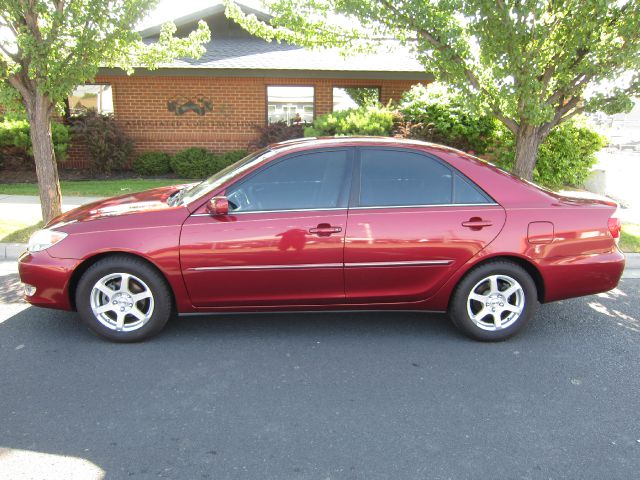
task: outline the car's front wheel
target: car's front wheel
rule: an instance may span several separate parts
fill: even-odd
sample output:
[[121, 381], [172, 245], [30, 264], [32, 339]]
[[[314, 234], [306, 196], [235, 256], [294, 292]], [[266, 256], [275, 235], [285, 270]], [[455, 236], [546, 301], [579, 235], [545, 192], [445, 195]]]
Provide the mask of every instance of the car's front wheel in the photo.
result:
[[524, 327], [534, 313], [538, 306], [537, 291], [535, 283], [531, 277], [521, 266], [509, 261], [493, 261], [480, 266], [470, 271], [457, 286], [450, 303], [449, 314], [454, 324], [464, 333], [474, 339], [484, 341], [497, 341], [506, 339], [514, 335]]
[[152, 267], [142, 260], [124, 256], [112, 256], [98, 261], [87, 269], [80, 279], [76, 292], [76, 307], [83, 321], [90, 330], [102, 337], [117, 342], [132, 342], [144, 340], [160, 332], [172, 314], [173, 308], [171, 292], [164, 278]]

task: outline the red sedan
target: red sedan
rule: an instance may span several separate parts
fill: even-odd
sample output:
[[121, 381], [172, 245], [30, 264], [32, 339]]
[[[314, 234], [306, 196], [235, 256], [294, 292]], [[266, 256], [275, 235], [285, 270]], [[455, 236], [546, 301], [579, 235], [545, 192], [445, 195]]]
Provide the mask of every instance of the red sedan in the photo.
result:
[[624, 257], [616, 246], [620, 228], [615, 203], [564, 197], [542, 189], [462, 152], [422, 142], [377, 138], [331, 138], [285, 142], [254, 153], [199, 184], [163, 188], [102, 200], [67, 212], [33, 235], [18, 264], [27, 302], [39, 306], [78, 311], [85, 324], [98, 335], [114, 341], [138, 341], [158, 333], [172, 315], [245, 311], [378, 309], [393, 310], [447, 311], [458, 329], [477, 340], [502, 340], [521, 330], [541, 303], [607, 291], [617, 286], [624, 267]]

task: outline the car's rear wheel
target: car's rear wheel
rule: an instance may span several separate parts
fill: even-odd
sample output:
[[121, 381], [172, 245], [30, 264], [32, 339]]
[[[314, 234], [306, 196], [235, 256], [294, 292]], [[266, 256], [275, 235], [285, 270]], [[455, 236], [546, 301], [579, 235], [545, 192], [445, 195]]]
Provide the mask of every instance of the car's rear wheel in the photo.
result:
[[76, 293], [76, 307], [83, 321], [89, 329], [101, 337], [118, 342], [132, 342], [144, 340], [160, 332], [172, 314], [173, 308], [171, 292], [164, 278], [152, 267], [140, 259], [122, 256], [106, 257], [96, 262], [81, 276]]
[[450, 303], [449, 314], [454, 324], [463, 332], [474, 339], [484, 341], [497, 341], [506, 339], [514, 335], [524, 327], [534, 313], [538, 306], [536, 285], [532, 278], [521, 266], [509, 261], [493, 261], [475, 268], [464, 277], [455, 290]]

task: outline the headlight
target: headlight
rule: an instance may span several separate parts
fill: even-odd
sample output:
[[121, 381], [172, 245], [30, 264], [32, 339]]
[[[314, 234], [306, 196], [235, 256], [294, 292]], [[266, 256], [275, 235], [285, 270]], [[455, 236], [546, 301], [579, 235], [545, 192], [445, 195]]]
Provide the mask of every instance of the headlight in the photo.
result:
[[67, 233], [48, 229], [43, 229], [35, 232], [30, 236], [28, 244], [28, 252], [38, 252], [47, 249], [61, 241], [67, 236]]

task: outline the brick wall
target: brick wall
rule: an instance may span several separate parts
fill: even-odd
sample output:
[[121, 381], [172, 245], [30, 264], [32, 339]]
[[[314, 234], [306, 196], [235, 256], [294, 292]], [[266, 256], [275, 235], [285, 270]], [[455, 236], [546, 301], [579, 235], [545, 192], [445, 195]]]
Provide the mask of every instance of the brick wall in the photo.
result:
[[[257, 136], [254, 125], [264, 125], [266, 121], [266, 85], [306, 85], [315, 87], [315, 114], [320, 115], [331, 112], [333, 103], [332, 92], [333, 87], [356, 86], [381, 87], [381, 100], [385, 104], [391, 99], [397, 100], [405, 90], [410, 88], [414, 81], [387, 80], [302, 79], [228, 77], [160, 76], [98, 76], [96, 83], [108, 83], [112, 85], [115, 117], [124, 130], [134, 139], [136, 152], [157, 150], [173, 153], [191, 146], [203, 147], [216, 152], [245, 148]], [[202, 116], [190, 111], [180, 116], [169, 110], [167, 104], [170, 99], [177, 96], [191, 98], [202, 96], [212, 99], [213, 110]], [[64, 164], [64, 168], [79, 168], [84, 165], [86, 156], [84, 147], [77, 142], [70, 148], [68, 160]]]

